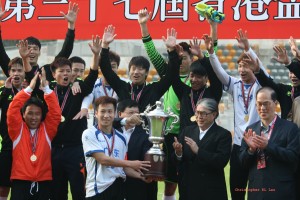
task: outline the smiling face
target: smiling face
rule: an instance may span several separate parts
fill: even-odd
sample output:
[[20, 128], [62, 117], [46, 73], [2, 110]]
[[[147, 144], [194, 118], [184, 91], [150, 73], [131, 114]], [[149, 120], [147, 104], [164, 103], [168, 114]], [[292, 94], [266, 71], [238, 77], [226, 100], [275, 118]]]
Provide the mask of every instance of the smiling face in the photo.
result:
[[192, 72], [190, 72], [190, 79], [192, 90], [198, 90], [202, 88], [206, 85], [208, 79], [207, 76], [202, 76], [198, 74], [196, 74]]
[[296, 77], [294, 73], [290, 72], [289, 73], [289, 77], [291, 81], [293, 86], [296, 87], [300, 85], [300, 80]]
[[68, 86], [71, 80], [72, 75], [71, 68], [69, 65], [64, 65], [60, 67], [59, 67], [53, 72], [53, 76], [59, 85], [64, 86]]
[[262, 90], [260, 91], [259, 91], [256, 97], [256, 108], [259, 115], [262, 121], [266, 123], [265, 125], [267, 125], [272, 121], [275, 116], [276, 104], [277, 102], [272, 99], [271, 96], [271, 91], [267, 90]]
[[25, 122], [30, 129], [34, 129], [38, 128], [41, 122], [42, 116], [42, 109], [36, 105], [35, 104], [31, 104], [27, 106], [25, 112], [23, 113], [23, 117]]
[[78, 78], [84, 79], [82, 78], [84, 78], [84, 74], [85, 68], [84, 64], [80, 63], [72, 63], [72, 80], [74, 80]]
[[189, 73], [190, 67], [190, 66], [192, 62], [193, 61], [191, 57], [188, 53], [189, 52], [184, 51], [183, 54], [182, 58], [182, 62], [180, 66], [180, 75], [185, 75]]
[[255, 76], [252, 71], [247, 64], [243, 63], [240, 62], [238, 65], [238, 72], [242, 81], [245, 83], [250, 84], [254, 82], [255, 80]]
[[132, 83], [136, 85], [140, 85], [144, 84], [147, 76], [148, 71], [147, 73], [146, 69], [141, 66], [132, 65], [130, 68], [129, 75], [130, 79], [132, 82]]
[[114, 119], [115, 113], [115, 109], [112, 103], [109, 103], [105, 104], [101, 104], [99, 105], [97, 111], [96, 109], [95, 115], [98, 120], [98, 125], [100, 129], [104, 129], [112, 127], [112, 126]]
[[25, 73], [23, 67], [23, 66], [17, 63], [13, 64], [12, 64], [9, 71], [9, 76], [12, 77], [12, 85], [16, 88], [21, 88], [23, 81], [24, 83]]
[[209, 109], [202, 105], [198, 105], [196, 109], [195, 115], [196, 117], [196, 121], [199, 127], [203, 130], [205, 130], [210, 127], [210, 126], [214, 121], [216, 117], [217, 113], [215, 112], [210, 111]]
[[38, 59], [40, 55], [41, 54], [40, 49], [37, 45], [33, 44], [29, 44], [28, 47], [28, 49], [31, 49], [31, 52], [29, 56], [30, 60], [29, 60], [31, 65], [34, 66], [36, 66], [38, 61]]

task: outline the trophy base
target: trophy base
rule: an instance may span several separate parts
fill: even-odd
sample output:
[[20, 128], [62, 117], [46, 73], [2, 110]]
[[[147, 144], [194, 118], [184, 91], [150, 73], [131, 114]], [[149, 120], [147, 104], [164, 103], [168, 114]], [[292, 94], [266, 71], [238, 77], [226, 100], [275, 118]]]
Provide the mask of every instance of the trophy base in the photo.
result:
[[154, 178], [152, 179], [162, 180], [166, 178], [165, 174], [166, 168], [166, 157], [163, 151], [158, 152], [154, 154], [153, 152], [153, 148], [151, 151], [151, 149], [145, 154], [144, 159], [144, 161], [150, 161], [151, 166], [149, 169], [149, 171], [144, 171], [144, 176], [148, 178]]

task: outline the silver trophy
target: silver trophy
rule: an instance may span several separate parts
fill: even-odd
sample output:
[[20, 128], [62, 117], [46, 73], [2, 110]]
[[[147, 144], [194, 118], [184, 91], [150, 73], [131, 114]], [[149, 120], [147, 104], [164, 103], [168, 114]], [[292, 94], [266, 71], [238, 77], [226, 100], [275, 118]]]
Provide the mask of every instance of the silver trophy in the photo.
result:
[[[179, 121], [179, 117], [175, 114], [168, 110], [168, 114], [164, 112], [160, 101], [156, 101], [156, 109], [149, 111], [153, 107], [149, 107], [140, 115], [146, 117], [148, 121], [148, 128], [145, 127], [143, 128], [149, 132], [149, 141], [153, 143], [153, 146], [149, 149], [145, 155], [144, 160], [146, 161], [150, 161], [151, 167], [148, 171], [144, 172], [145, 177], [149, 177], [153, 178], [164, 179], [165, 177], [166, 163], [165, 154], [161, 148], [160, 149], [160, 145], [164, 140], [164, 136], [172, 129], [173, 125]], [[174, 117], [174, 120], [171, 125], [169, 129], [166, 129], [166, 123], [170, 117]]]

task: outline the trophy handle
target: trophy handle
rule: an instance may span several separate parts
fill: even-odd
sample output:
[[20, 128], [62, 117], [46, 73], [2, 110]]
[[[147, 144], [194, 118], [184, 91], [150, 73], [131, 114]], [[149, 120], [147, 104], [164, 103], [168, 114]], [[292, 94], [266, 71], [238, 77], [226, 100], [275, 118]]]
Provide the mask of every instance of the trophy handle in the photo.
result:
[[[149, 134], [151, 130], [150, 131], [151, 127], [150, 125], [149, 127], [150, 122], [148, 118], [144, 113], [143, 113], [138, 114], [142, 117], [143, 117], [141, 122], [142, 124], [142, 128]], [[144, 122], [145, 117], [148, 123], [148, 125], [146, 125], [145, 120]]]
[[[178, 122], [179, 121], [179, 117], [175, 114], [174, 113], [170, 113], [169, 116], [169, 117], [173, 117], [174, 119], [169, 128], [167, 129], [165, 129], [164, 134], [165, 135], [166, 135], [170, 132], [168, 131], [171, 131], [174, 126], [174, 124]], [[165, 127], [166, 125], [167, 123], [165, 123]], [[167, 120], [165, 121], [167, 122]]]

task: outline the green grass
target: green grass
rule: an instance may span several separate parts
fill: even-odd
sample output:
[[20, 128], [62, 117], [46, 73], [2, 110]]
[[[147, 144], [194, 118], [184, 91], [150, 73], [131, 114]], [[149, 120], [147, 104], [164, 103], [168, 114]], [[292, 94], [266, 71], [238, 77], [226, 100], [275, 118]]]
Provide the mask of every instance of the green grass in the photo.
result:
[[[225, 168], [225, 176], [227, 188], [228, 199], [230, 200], [231, 198], [230, 192], [229, 181], [229, 163]], [[161, 200], [162, 200], [162, 198], [164, 191], [164, 182], [159, 182], [158, 185], [158, 192], [157, 196], [158, 198], [156, 199]], [[178, 192], [178, 188], [176, 191], [176, 199], [178, 200], [179, 196]], [[72, 200], [71, 194], [69, 191], [69, 195], [68, 200]]]

